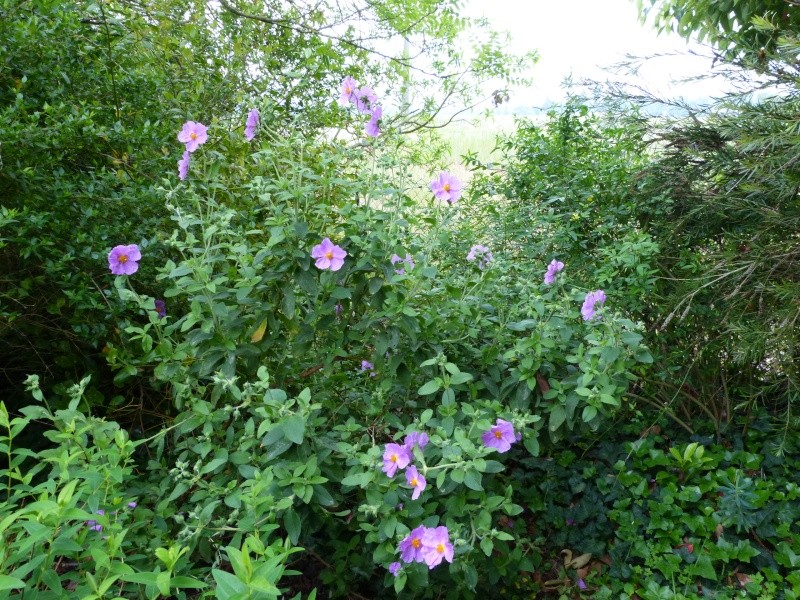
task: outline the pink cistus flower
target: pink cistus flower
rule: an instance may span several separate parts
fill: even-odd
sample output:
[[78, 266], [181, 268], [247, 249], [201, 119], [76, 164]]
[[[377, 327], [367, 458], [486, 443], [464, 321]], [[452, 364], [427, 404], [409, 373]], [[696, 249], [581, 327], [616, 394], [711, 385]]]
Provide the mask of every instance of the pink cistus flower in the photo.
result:
[[447, 201], [452, 204], [458, 201], [461, 196], [462, 190], [462, 184], [458, 178], [447, 172], [441, 172], [437, 178], [430, 183], [430, 188], [437, 200]]
[[587, 293], [581, 309], [581, 313], [584, 320], [587, 321], [595, 318], [598, 305], [603, 306], [606, 300], [606, 296], [604, 290], [598, 290]]
[[356, 81], [351, 76], [346, 76], [342, 81], [340, 85], [340, 96], [338, 101], [341, 106], [346, 106], [351, 103], [355, 103], [355, 95], [358, 85]]
[[407, 448], [409, 452], [413, 452], [413, 448], [416, 444], [422, 451], [429, 442], [429, 435], [423, 432], [411, 432], [404, 438], [404, 442], [403, 446]]
[[366, 124], [365, 129], [365, 134], [370, 137], [378, 137], [380, 134], [380, 123], [382, 116], [382, 108], [376, 105], [372, 111], [370, 121]]
[[381, 470], [386, 473], [388, 477], [392, 478], [398, 469], [405, 469], [411, 461], [411, 453], [404, 447], [395, 443], [386, 444], [383, 456], [383, 465]]
[[254, 109], [249, 112], [246, 122], [246, 125], [244, 135], [247, 141], [251, 141], [254, 139], [259, 122], [260, 118], [259, 110]]
[[132, 244], [130, 245], [119, 245], [114, 247], [108, 255], [108, 262], [111, 273], [115, 275], [133, 275], [138, 269], [138, 261], [141, 260], [141, 254], [138, 245]]
[[482, 434], [482, 441], [486, 447], [495, 449], [500, 453], [504, 453], [510, 450], [511, 444], [517, 441], [516, 435], [514, 431], [512, 423], [498, 418], [495, 425]]
[[548, 266], [547, 270], [544, 277], [544, 282], [546, 285], [550, 285], [555, 282], [556, 274], [560, 272], [564, 269], [564, 263], [554, 259]]
[[422, 551], [422, 539], [427, 529], [425, 526], [420, 525], [409, 533], [408, 536], [401, 541], [398, 548], [401, 556], [401, 560], [406, 563], [419, 562], [424, 562]]
[[186, 145], [186, 150], [191, 153], [195, 151], [200, 145], [206, 142], [208, 138], [207, 133], [207, 127], [201, 123], [192, 121], [187, 121], [183, 126], [181, 131], [178, 134], [178, 140]]
[[312, 247], [311, 257], [316, 259], [315, 266], [322, 270], [328, 269], [332, 271], [338, 271], [344, 265], [344, 259], [347, 255], [347, 252], [337, 245], [334, 245], [326, 236], [319, 245]]
[[412, 496], [412, 500], [416, 500], [424, 490], [426, 487], [426, 479], [420, 474], [415, 466], [411, 465], [406, 469], [406, 477], [407, 483], [413, 488]]
[[453, 558], [453, 546], [449, 540], [449, 533], [447, 527], [440, 526], [435, 528], [428, 528], [422, 536], [422, 556], [425, 563], [432, 569], [441, 563], [443, 559], [451, 563]]
[[490, 265], [493, 260], [493, 253], [485, 246], [479, 244], [472, 246], [466, 258], [470, 262], [476, 261], [477, 266], [482, 270], [484, 270]]
[[352, 101], [358, 111], [363, 114], [371, 113], [377, 101], [377, 96], [371, 87], [367, 86], [363, 86], [353, 91]]
[[401, 563], [399, 562], [394, 562], [389, 565], [388, 569], [389, 573], [393, 575], [395, 577], [397, 577], [399, 572], [402, 567]]
[[377, 96], [371, 87], [367, 86], [363, 86], [354, 91], [353, 101], [358, 111], [363, 114], [370, 113], [377, 101]]
[[407, 253], [405, 259], [394, 253], [390, 259], [391, 264], [395, 266], [399, 263], [404, 266], [395, 269], [395, 274], [402, 275], [406, 273], [406, 266], [410, 272], [415, 267], [415, 263], [412, 256]]
[[181, 158], [178, 162], [178, 170], [179, 178], [181, 181], [185, 180], [187, 176], [190, 163], [190, 152], [187, 150], [185, 150]]

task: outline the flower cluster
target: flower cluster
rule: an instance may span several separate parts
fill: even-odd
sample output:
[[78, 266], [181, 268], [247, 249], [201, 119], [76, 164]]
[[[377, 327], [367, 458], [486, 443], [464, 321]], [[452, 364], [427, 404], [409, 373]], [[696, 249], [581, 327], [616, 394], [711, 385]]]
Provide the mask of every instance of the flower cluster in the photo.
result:
[[254, 139], [258, 125], [259, 125], [260, 117], [259, 111], [256, 109], [252, 109], [249, 113], [247, 118], [245, 127], [244, 136], [247, 141], [251, 141]]
[[477, 261], [477, 265], [481, 270], [485, 270], [490, 265], [493, 260], [493, 255], [488, 247], [479, 244], [472, 246], [466, 258], [469, 262]]
[[557, 273], [561, 272], [564, 268], [564, 263], [554, 259], [548, 266], [547, 270], [544, 277], [544, 282], [546, 285], [550, 285], [554, 283], [556, 278]]
[[375, 377], [374, 367], [373, 363], [366, 360], [362, 360], [361, 363], [360, 372], [364, 373], [369, 371], [370, 377]]
[[[386, 444], [384, 451], [382, 471], [390, 477], [394, 477], [398, 469], [406, 469], [412, 461], [413, 455], [413, 450], [416, 445], [422, 451], [429, 442], [429, 436], [423, 432], [412, 432], [406, 436], [402, 445], [394, 443]], [[426, 481], [422, 474], [417, 471], [416, 467], [412, 466], [406, 474], [407, 481], [413, 490], [412, 499], [417, 499], [426, 486]]]
[[187, 121], [183, 126], [177, 137], [179, 141], [185, 144], [185, 150], [181, 158], [178, 162], [179, 179], [183, 180], [187, 177], [190, 160], [190, 154], [194, 152], [200, 145], [206, 142], [208, 138], [207, 131], [207, 127], [201, 123], [192, 121]]
[[[91, 529], [89, 530], [97, 531], [101, 531], [104, 527], [95, 520], [87, 520], [85, 525]], [[102, 509], [97, 509], [97, 514], [102, 516], [106, 512]]]
[[452, 204], [456, 203], [461, 196], [462, 190], [462, 184], [458, 178], [447, 172], [441, 172], [430, 184], [430, 188], [437, 200], [446, 201]]
[[393, 266], [397, 266], [399, 262], [402, 266], [398, 268], [395, 268], [395, 274], [402, 275], [406, 273], [406, 266], [410, 272], [415, 267], [415, 263], [412, 256], [407, 253], [405, 259], [396, 254], [393, 254], [390, 261]]
[[582, 306], [581, 311], [583, 319], [587, 321], [593, 319], [597, 316], [596, 313], [599, 304], [602, 307], [606, 300], [606, 294], [602, 289], [587, 293]]
[[[85, 524], [90, 530], [95, 531], [103, 531], [103, 526], [98, 521], [94, 519], [90, 519], [85, 522]], [[127, 508], [131, 510], [135, 509], [137, 507], [137, 503], [134, 501], [127, 503]], [[106, 511], [102, 509], [98, 509], [96, 512], [97, 515], [104, 516]], [[118, 513], [116, 511], [112, 514], [116, 515]]]
[[381, 106], [377, 104], [377, 96], [371, 87], [367, 86], [359, 87], [355, 79], [347, 75], [342, 81], [340, 85], [340, 91], [339, 104], [343, 106], [354, 105], [356, 109], [359, 113], [370, 115], [370, 119], [365, 128], [365, 135], [372, 137], [376, 137], [380, 135], [380, 128], [382, 116], [382, 110]]
[[[411, 531], [400, 543], [398, 549], [402, 561], [406, 563], [418, 562], [425, 563], [431, 570], [445, 560], [452, 563], [453, 557], [453, 546], [449, 538], [449, 532], [446, 526], [431, 528], [420, 525]], [[392, 574], [396, 575], [401, 567], [397, 566]], [[392, 572], [392, 568], [395, 563], [389, 567]]]

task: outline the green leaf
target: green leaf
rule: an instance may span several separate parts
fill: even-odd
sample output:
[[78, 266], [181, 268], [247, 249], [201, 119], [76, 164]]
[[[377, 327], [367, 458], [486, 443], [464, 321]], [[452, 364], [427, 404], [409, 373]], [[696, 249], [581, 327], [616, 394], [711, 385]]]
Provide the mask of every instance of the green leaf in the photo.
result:
[[431, 409], [425, 409], [422, 413], [419, 420], [421, 425], [424, 425], [432, 418], [433, 414], [433, 410]]
[[341, 480], [341, 484], [345, 486], [354, 486], [365, 487], [371, 482], [373, 478], [373, 474], [370, 472], [363, 472], [350, 475], [345, 477]]
[[5, 575], [0, 575], [0, 590], [20, 589], [25, 587], [25, 582], [17, 578]]
[[694, 565], [692, 565], [690, 572], [695, 575], [711, 580], [716, 581], [717, 579], [717, 575], [709, 556], [705, 555], [700, 555]]
[[469, 488], [473, 490], [479, 491], [483, 490], [481, 483], [482, 477], [481, 473], [473, 469], [469, 469], [466, 473], [464, 477], [464, 484]]
[[437, 379], [431, 380], [426, 383], [421, 387], [419, 389], [417, 393], [422, 396], [429, 395], [436, 393], [441, 387], [441, 380]]
[[194, 578], [185, 576], [176, 576], [171, 581], [171, 586], [180, 589], [184, 588], [195, 589], [201, 589], [209, 586], [204, 582]]
[[473, 377], [470, 373], [460, 372], [455, 374], [450, 377], [450, 383], [454, 385], [462, 384], [467, 382], [473, 379]]
[[491, 556], [493, 549], [494, 544], [492, 540], [488, 537], [484, 537], [480, 543], [480, 547], [486, 556]]
[[550, 413], [549, 422], [549, 428], [552, 433], [559, 429], [566, 419], [566, 413], [563, 406], [559, 405], [555, 405], [552, 409]]
[[282, 422], [282, 426], [285, 437], [292, 442], [299, 445], [303, 443], [305, 428], [305, 419], [300, 415], [295, 414], [290, 416]]
[[394, 579], [394, 591], [398, 594], [404, 589], [407, 579], [406, 573], [401, 573], [396, 577]]
[[248, 590], [245, 583], [240, 581], [236, 576], [228, 572], [216, 569], [212, 569], [212, 574], [217, 584], [215, 595], [219, 600], [227, 600], [235, 595], [244, 593]]
[[293, 509], [289, 509], [283, 514], [284, 525], [291, 541], [295, 546], [298, 542], [301, 529], [301, 522], [299, 516]]

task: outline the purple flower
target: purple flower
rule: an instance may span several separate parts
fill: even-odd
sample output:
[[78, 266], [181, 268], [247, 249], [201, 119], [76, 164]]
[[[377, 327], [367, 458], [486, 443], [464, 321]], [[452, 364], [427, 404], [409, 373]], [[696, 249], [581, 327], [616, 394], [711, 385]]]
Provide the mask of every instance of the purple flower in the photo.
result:
[[407, 482], [413, 489], [412, 500], [417, 500], [421, 493], [426, 487], [426, 479], [420, 474], [415, 466], [411, 465], [406, 469], [406, 476]]
[[408, 533], [410, 534], [399, 543], [399, 549], [401, 556], [401, 560], [406, 563], [417, 562], [424, 562], [422, 554], [422, 540], [427, 528], [421, 525]]
[[334, 312], [336, 316], [340, 316], [342, 313], [344, 309], [342, 304], [341, 303], [337, 303], [334, 307]]
[[374, 365], [370, 362], [366, 360], [362, 360], [360, 370], [362, 373], [366, 372], [370, 372], [370, 377], [375, 377], [374, 369]]
[[154, 299], [154, 309], [157, 313], [160, 319], [167, 317], [166, 306], [165, 301], [161, 299]]
[[127, 504], [127, 507], [130, 509], [134, 509], [137, 507], [137, 503], [132, 501]]
[[181, 158], [178, 162], [178, 167], [179, 179], [183, 181], [187, 177], [190, 161], [190, 152], [187, 150], [185, 150]]
[[429, 437], [426, 433], [422, 432], [411, 432], [405, 437], [403, 446], [406, 447], [409, 452], [413, 452], [414, 445], [416, 445], [422, 450], [427, 445], [429, 441]]
[[470, 262], [477, 260], [477, 265], [481, 270], [485, 270], [490, 265], [493, 260], [493, 254], [486, 246], [480, 245], [473, 245], [470, 250], [466, 258]]
[[383, 456], [383, 466], [381, 470], [386, 473], [388, 477], [393, 478], [398, 468], [405, 469], [411, 461], [411, 454], [408, 449], [395, 443], [390, 443], [385, 445], [385, 450]]
[[580, 578], [579, 580], [578, 578], [577, 584], [580, 589], [583, 590], [587, 589], [587, 585], [586, 584], [582, 578]]
[[[398, 254], [393, 254], [390, 261], [393, 266], [401, 263], [406, 266], [407, 266], [409, 271], [414, 269], [415, 263], [412, 256], [407, 253], [405, 259], [401, 258]], [[402, 268], [395, 269], [395, 273], [399, 275], [405, 274], [406, 270], [403, 266]]]
[[447, 172], [441, 172], [437, 178], [430, 183], [430, 188], [437, 200], [443, 200], [452, 204], [458, 201], [462, 192], [462, 183], [454, 176]]
[[548, 266], [546, 273], [544, 277], [544, 282], [546, 285], [550, 285], [555, 282], [556, 274], [563, 270], [565, 266], [563, 262], [557, 261], [555, 258]]
[[138, 245], [132, 244], [130, 245], [119, 245], [114, 247], [108, 255], [108, 263], [112, 274], [117, 275], [133, 275], [138, 269], [138, 262], [141, 258], [141, 254]]
[[187, 121], [183, 126], [177, 137], [179, 141], [186, 144], [186, 150], [191, 153], [195, 151], [199, 146], [207, 141], [207, 127], [201, 123], [192, 121]]
[[443, 526], [433, 528], [427, 528], [422, 537], [422, 558], [431, 570], [440, 563], [444, 559], [452, 563], [453, 555], [453, 546], [449, 540], [449, 533], [447, 527]]
[[341, 81], [340, 88], [341, 94], [339, 100], [339, 104], [342, 106], [346, 106], [350, 103], [355, 101], [355, 94], [357, 87], [357, 82], [352, 77], [348, 76]]
[[[91, 530], [96, 531], [101, 531], [104, 527], [95, 520], [90, 520], [85, 523]], [[95, 512], [100, 515], [104, 515], [105, 514], [103, 509], [99, 509]]]
[[372, 137], [378, 137], [380, 134], [380, 123], [382, 116], [382, 108], [376, 105], [372, 111], [370, 120], [365, 127], [365, 135]]
[[394, 562], [389, 565], [388, 569], [389, 573], [396, 577], [397, 577], [400, 570], [402, 566], [400, 562]]
[[254, 109], [249, 112], [246, 122], [246, 125], [244, 135], [247, 141], [251, 141], [254, 139], [257, 127], [258, 127], [260, 117], [258, 109]]
[[324, 238], [320, 244], [312, 247], [311, 257], [316, 259], [315, 266], [321, 270], [329, 269], [332, 271], [337, 271], [344, 265], [344, 259], [348, 253], [340, 247], [332, 243], [329, 238]]
[[377, 97], [372, 88], [368, 86], [363, 86], [353, 92], [353, 101], [358, 111], [365, 114], [371, 112], [373, 106], [377, 100]]
[[597, 290], [586, 294], [581, 310], [582, 317], [586, 321], [593, 319], [596, 315], [597, 304], [601, 306], [606, 302], [606, 296], [603, 290]]
[[498, 453], [504, 453], [508, 451], [513, 443], [517, 440], [512, 423], [498, 418], [495, 425], [482, 434], [482, 441], [486, 447], [497, 449]]

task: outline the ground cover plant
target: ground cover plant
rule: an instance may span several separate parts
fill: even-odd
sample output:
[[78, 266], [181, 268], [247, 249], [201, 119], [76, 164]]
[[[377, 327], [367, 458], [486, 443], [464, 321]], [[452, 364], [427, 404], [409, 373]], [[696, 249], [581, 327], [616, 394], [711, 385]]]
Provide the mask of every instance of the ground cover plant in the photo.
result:
[[[468, 187], [431, 126], [468, 106], [483, 79], [514, 81], [520, 64], [490, 31], [468, 55], [454, 47], [467, 25], [450, 1], [386, 1], [362, 6], [326, 2], [308, 13], [294, 5], [246, 3], [3, 3], [0, 38], [10, 69], [1, 75], [5, 141], [0, 257], [7, 268], [0, 293], [9, 386], [0, 413], [0, 596], [34, 598], [472, 598], [499, 592], [509, 598], [795, 598], [800, 592], [800, 494], [796, 474], [796, 272], [792, 169], [778, 166], [794, 149], [781, 124], [792, 114], [792, 99], [740, 105], [697, 131], [684, 122], [655, 122], [630, 103], [602, 111], [578, 98], [501, 138], [499, 166], [466, 156], [474, 177]], [[735, 269], [743, 278], [717, 276], [745, 240], [771, 254], [771, 268]], [[431, 60], [432, 70], [414, 74], [408, 52], [388, 57], [372, 40], [399, 34]], [[725, 144], [657, 145], [719, 129]], [[738, 208], [722, 217], [711, 209], [717, 200]], [[368, 17], [341, 32], [351, 10]], [[41, 45], [45, 35], [67, 39], [64, 45]], [[247, 35], [270, 41], [255, 50]]]

